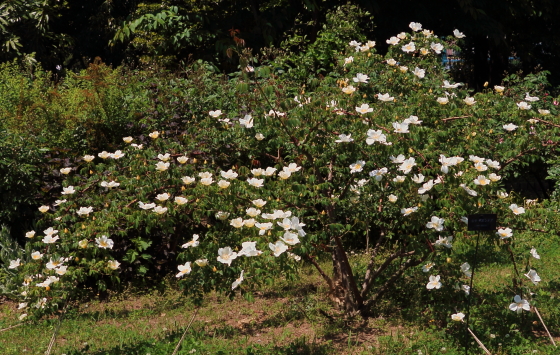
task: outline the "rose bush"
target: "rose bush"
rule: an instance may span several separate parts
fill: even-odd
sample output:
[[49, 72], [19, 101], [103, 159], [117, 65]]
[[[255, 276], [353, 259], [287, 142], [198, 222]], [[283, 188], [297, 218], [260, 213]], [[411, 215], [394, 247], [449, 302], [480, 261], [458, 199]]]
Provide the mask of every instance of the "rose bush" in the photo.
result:
[[[243, 56], [240, 73], [229, 81], [198, 71], [176, 82], [186, 96], [178, 99], [186, 122], [125, 138], [120, 150], [76, 159], [67, 173], [60, 198], [46, 211], [18, 260], [8, 269], [11, 275], [9, 292], [26, 304], [21, 311], [38, 316], [56, 309], [78, 286], [95, 281], [101, 290], [110, 282], [144, 275], [152, 270], [173, 271], [184, 291], [199, 300], [209, 291], [250, 293], [252, 288], [278, 277], [297, 277], [298, 262], [312, 262], [327, 284], [330, 297], [348, 313], [369, 316], [372, 307], [409, 270], [418, 270], [429, 293], [465, 294], [464, 285], [455, 290], [454, 285], [468, 284], [471, 260], [444, 262], [453, 252], [453, 243], [460, 239], [468, 248], [475, 248], [473, 235], [467, 231], [466, 216], [476, 213], [497, 213], [500, 230], [485, 237], [480, 243], [496, 246], [511, 255], [517, 271], [514, 282], [516, 306], [501, 305], [517, 311], [525, 308], [536, 273], [524, 277], [516, 265], [527, 256], [515, 254], [531, 249], [526, 242], [514, 243], [519, 236], [557, 230], [556, 212], [536, 202], [530, 204], [504, 188], [503, 180], [519, 172], [520, 167], [552, 151], [558, 143], [557, 108], [541, 99], [545, 93], [524, 87], [524, 82], [475, 93], [451, 78], [441, 65], [440, 52], [460, 39], [450, 36], [443, 40], [414, 22], [411, 33], [401, 33], [387, 40], [391, 45], [387, 54], [377, 54], [374, 42], [347, 41], [341, 53], [329, 49], [334, 69], [322, 76], [299, 81], [305, 68], [298, 68], [296, 76], [278, 74], [277, 63], [264, 61], [249, 69], [256, 59]], [[366, 266], [358, 268], [348, 260], [348, 247], [365, 245], [367, 240]], [[317, 260], [328, 254], [332, 260], [333, 273], [323, 270]]]

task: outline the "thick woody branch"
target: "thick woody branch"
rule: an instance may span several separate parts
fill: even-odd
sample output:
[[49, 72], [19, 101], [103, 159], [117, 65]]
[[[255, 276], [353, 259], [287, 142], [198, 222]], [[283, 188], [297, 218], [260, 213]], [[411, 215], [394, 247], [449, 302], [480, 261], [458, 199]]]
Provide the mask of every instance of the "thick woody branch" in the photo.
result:
[[351, 290], [355, 297], [355, 298], [360, 306], [364, 302], [359, 291], [357, 287], [353, 273], [345, 251], [343, 247], [342, 242], [339, 236], [335, 236], [334, 239], [341, 259], [341, 263], [345, 269], [345, 272], [347, 276]]
[[364, 304], [365, 307], [368, 307], [382, 297], [407, 269], [418, 265], [424, 261], [424, 258], [422, 258], [417, 260], [409, 259], [401, 265], [399, 269], [392, 275], [376, 293], [371, 299], [367, 300]]
[[308, 259], [315, 267], [326, 282], [328, 285], [330, 290], [333, 291], [334, 289], [333, 281], [332, 280], [323, 270], [311, 255], [307, 255], [306, 256]]
[[372, 269], [374, 268], [369, 266], [373, 264], [373, 260], [374, 259], [370, 260], [370, 265], [368, 265], [368, 270], [366, 271], [366, 275], [364, 281], [362, 285], [362, 290], [361, 295], [364, 299], [371, 288], [371, 287], [375, 278], [383, 272], [397, 258], [409, 256], [413, 255], [416, 251], [404, 252], [400, 251], [393, 254], [388, 257], [383, 264], [380, 265], [373, 273]]
[[370, 260], [366, 269], [365, 280], [364, 278], [364, 283], [362, 286], [362, 296], [364, 296], [363, 290], [365, 285], [371, 277], [372, 270], [375, 265], [375, 259], [382, 243], [385, 238], [385, 233], [382, 231], [372, 251], [370, 256]]

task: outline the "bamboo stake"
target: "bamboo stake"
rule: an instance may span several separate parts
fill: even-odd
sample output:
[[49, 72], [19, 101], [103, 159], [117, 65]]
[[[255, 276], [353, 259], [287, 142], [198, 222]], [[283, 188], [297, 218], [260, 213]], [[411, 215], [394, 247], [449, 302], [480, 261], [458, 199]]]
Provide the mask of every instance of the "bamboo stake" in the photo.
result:
[[535, 307], [533, 307], [536, 313], [544, 327], [552, 343], [556, 348], [557, 346], [547, 327], [542, 318], [537, 308]]
[[476, 336], [472, 331], [470, 328], [467, 328], [471, 335], [473, 336], [475, 340], [478, 344], [485, 352], [488, 355], [492, 355], [491, 353], [483, 344]]
[[188, 330], [189, 330], [191, 325], [195, 318], [197, 314], [199, 309], [197, 307], [185, 331], [179, 341], [177, 345], [172, 354], [172, 355], [176, 355], [179, 350], [182, 343], [186, 335]]

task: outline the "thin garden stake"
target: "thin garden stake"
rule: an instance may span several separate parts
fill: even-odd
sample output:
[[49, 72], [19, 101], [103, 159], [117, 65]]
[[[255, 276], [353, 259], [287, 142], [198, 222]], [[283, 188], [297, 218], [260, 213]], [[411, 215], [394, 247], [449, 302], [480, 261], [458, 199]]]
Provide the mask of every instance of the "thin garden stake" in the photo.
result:
[[179, 341], [177, 345], [172, 354], [172, 355], [176, 355], [179, 350], [182, 343], [186, 335], [188, 330], [189, 330], [191, 325], [195, 318], [199, 309], [198, 307], [197, 307], [185, 331]]
[[62, 312], [60, 316], [59, 317], [58, 324], [52, 336], [48, 347], [45, 353], [45, 355], [50, 355], [52, 349], [54, 345], [56, 338], [57, 335], [60, 329], [64, 316], [67, 309], [68, 303], [70, 296], [68, 295], [66, 299], [64, 307]]
[[487, 355], [491, 355], [491, 353], [484, 345], [476, 336], [469, 327], [467, 329], [472, 336], [473, 336], [475, 340], [482, 349], [484, 350]]
[[[467, 331], [471, 333], [474, 337], [474, 332], [473, 334], [469, 327], [470, 312], [470, 308], [471, 300], [473, 296], [474, 292], [473, 283], [475, 272], [476, 261], [478, 250], [479, 244], [480, 232], [478, 232], [477, 235], [475, 251], [473, 263], [472, 268], [472, 272], [470, 280], [469, 292], [468, 297], [466, 317], [466, 327]], [[465, 355], [468, 355], [469, 344], [468, 338], [465, 333]], [[475, 340], [479, 341], [475, 335]]]
[[537, 308], [535, 307], [533, 307], [536, 313], [544, 327], [552, 343], [556, 348], [557, 346], [547, 327], [542, 318]]

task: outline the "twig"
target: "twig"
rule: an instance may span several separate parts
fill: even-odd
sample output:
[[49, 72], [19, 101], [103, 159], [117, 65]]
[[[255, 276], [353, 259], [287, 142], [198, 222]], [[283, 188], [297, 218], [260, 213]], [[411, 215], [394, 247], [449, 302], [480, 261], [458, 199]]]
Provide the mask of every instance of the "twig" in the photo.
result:
[[519, 153], [519, 154], [505, 162], [499, 170], [500, 171], [504, 169], [505, 167], [514, 161], [526, 154], [537, 149], [538, 148], [534, 147], [529, 149], [528, 149]]
[[533, 307], [536, 313], [544, 327], [552, 343], [556, 348], [557, 346], [547, 327], [542, 318], [537, 308], [535, 307]]
[[387, 128], [378, 124], [374, 125], [378, 128], [379, 128], [386, 131], [386, 132], [391, 133], [390, 129]]
[[0, 332], [6, 331], [8, 330], [22, 325], [26, 323], [24, 322], [14, 325], [11, 326], [3, 329], [0, 329]]
[[433, 169], [433, 168], [429, 162], [422, 153], [418, 152], [420, 151], [413, 150], [416, 154], [420, 155], [420, 156], [424, 161], [429, 168], [432, 169]]
[[547, 121], [537, 118], [533, 118], [536, 119], [538, 121], [542, 122], [549, 125], [560, 128], [560, 125], [552, 123], [552, 122]]
[[130, 208], [131, 205], [138, 201], [138, 199], [135, 199], [133, 200], [128, 204], [124, 207], [126, 208]]
[[445, 122], [458, 119], [472, 117], [472, 115], [467, 115], [465, 116], [460, 116], [445, 118], [441, 120], [444, 122]]
[[478, 344], [485, 352], [486, 354], [491, 355], [492, 355], [491, 353], [484, 345], [476, 336], [472, 331], [470, 328], [467, 328], [471, 335], [473, 336], [475, 340]]
[[172, 355], [176, 355], [179, 350], [182, 343], [186, 335], [188, 330], [189, 330], [191, 325], [195, 318], [198, 312], [199, 308], [196, 308], [194, 313], [186, 329], [178, 343]]

